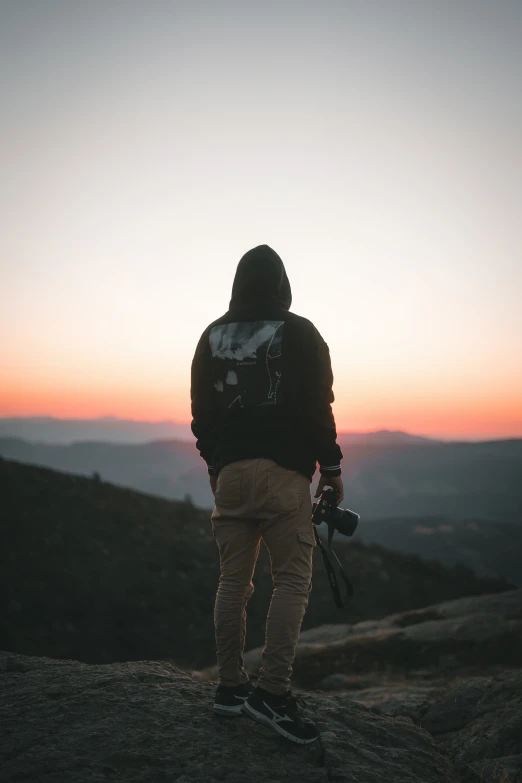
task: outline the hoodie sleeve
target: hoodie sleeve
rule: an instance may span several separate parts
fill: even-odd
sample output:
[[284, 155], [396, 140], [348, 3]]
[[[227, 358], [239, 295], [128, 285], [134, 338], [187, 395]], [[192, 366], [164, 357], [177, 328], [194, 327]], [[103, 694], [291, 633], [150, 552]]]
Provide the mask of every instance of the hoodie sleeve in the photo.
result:
[[217, 415], [211, 371], [211, 354], [208, 333], [207, 329], [200, 339], [192, 362], [191, 373], [191, 405], [192, 415], [191, 430], [197, 439], [196, 446], [202, 458], [206, 461], [209, 475], [215, 474], [212, 458], [215, 446], [216, 420]]
[[333, 384], [333, 376], [330, 355], [328, 346], [314, 326], [311, 338], [312, 346], [312, 365], [309, 372], [309, 402], [308, 407], [309, 429], [320, 471], [323, 476], [336, 477], [341, 475], [341, 460], [343, 456], [337, 441], [337, 435], [334, 417], [331, 405], [334, 401]]

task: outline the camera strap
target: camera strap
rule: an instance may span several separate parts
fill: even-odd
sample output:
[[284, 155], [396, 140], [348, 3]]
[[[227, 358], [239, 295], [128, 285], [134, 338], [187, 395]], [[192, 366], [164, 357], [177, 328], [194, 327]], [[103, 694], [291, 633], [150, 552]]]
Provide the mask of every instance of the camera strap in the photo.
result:
[[[338, 557], [331, 547], [334, 531], [333, 525], [328, 524], [328, 546], [326, 549], [319, 536], [317, 530], [316, 525], [312, 523], [314, 534], [317, 544], [320, 548], [327, 574], [328, 580], [330, 584], [337, 608], [345, 608], [352, 597], [354, 592], [353, 585], [346, 575], [342, 565]], [[344, 600], [342, 598], [334, 565], [334, 559], [339, 567], [341, 576], [346, 589], [346, 596]]]

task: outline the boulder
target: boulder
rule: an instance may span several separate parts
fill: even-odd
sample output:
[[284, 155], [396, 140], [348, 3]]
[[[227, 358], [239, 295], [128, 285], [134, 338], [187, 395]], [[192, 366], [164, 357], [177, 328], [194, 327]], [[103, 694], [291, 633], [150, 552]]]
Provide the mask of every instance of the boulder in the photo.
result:
[[[296, 682], [305, 687], [321, 687], [326, 677], [382, 671], [407, 672], [417, 668], [437, 668], [451, 673], [463, 669], [477, 669], [500, 665], [512, 667], [520, 665], [522, 658], [522, 588], [488, 595], [467, 597], [434, 605], [422, 610], [415, 610], [392, 615], [380, 620], [365, 621], [354, 625], [325, 625], [302, 633], [297, 646], [294, 673]], [[248, 671], [255, 672], [260, 666], [262, 647], [246, 652], [245, 660]], [[216, 679], [216, 668], [212, 667], [199, 674], [201, 679]]]
[[171, 664], [163, 662], [137, 662], [96, 665], [0, 653], [0, 674], [3, 698], [0, 702], [1, 749], [0, 783], [93, 783], [106, 780], [133, 783], [164, 781], [179, 783], [203, 782], [252, 783], [349, 783], [457, 783], [458, 779], [449, 760], [436, 746], [428, 733], [408, 719], [378, 716], [357, 703], [335, 696], [316, 694], [308, 696], [308, 707], [321, 732], [321, 740], [309, 746], [295, 745], [244, 716], [227, 720], [212, 715], [213, 683], [199, 683]]
[[342, 692], [345, 698], [358, 702], [377, 714], [390, 717], [407, 716], [418, 724], [427, 707], [447, 689], [447, 684], [435, 679], [431, 680], [417, 679], [413, 677], [406, 680], [399, 678], [389, 678], [358, 690], [343, 688]]
[[492, 677], [476, 677], [458, 683], [446, 691], [443, 696], [429, 707], [422, 718], [421, 723], [453, 760], [463, 783], [522, 783], [522, 670], [500, 673]]
[[424, 671], [410, 672], [406, 678], [378, 673], [372, 677], [362, 676], [358, 684], [356, 676], [346, 676], [344, 682], [339, 679], [344, 675], [331, 675], [338, 679], [331, 683], [342, 688], [338, 697], [356, 701], [378, 714], [388, 716], [408, 716], [417, 724], [426, 729], [454, 763], [462, 783], [522, 783], [522, 669], [492, 672], [489, 676], [444, 678], [435, 672]]

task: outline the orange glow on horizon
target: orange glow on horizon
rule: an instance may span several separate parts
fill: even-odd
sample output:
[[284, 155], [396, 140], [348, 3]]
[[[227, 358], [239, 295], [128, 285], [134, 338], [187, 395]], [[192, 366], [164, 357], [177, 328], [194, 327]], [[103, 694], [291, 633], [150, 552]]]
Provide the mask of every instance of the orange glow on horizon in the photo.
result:
[[[293, 295], [291, 313], [311, 319], [328, 345], [333, 366], [336, 422], [339, 432], [399, 430], [435, 438], [472, 440], [522, 437], [522, 365], [520, 173], [522, 166], [522, 92], [520, 88], [522, 3], [453, 3], [449, 36], [438, 3], [381, 3], [378, 15], [370, 3], [305, 3], [297, 25], [291, 4], [273, 3], [265, 15], [253, 4], [209, 3], [203, 15], [197, 5], [160, 2], [151, 14], [147, 3], [6, 3], [0, 59], [5, 74], [2, 173], [10, 185], [0, 235], [0, 331], [5, 345], [0, 394], [0, 417], [112, 418], [189, 423], [191, 361], [204, 329], [227, 310], [239, 258], [250, 248], [267, 242], [283, 259]], [[250, 51], [271, 51], [261, 66]], [[47, 6], [68, 8], [55, 19]]]
[[[522, 403], [516, 395], [506, 396], [501, 400], [475, 398], [466, 402], [456, 399], [381, 399], [372, 399], [371, 395], [366, 397], [351, 398], [349, 403], [336, 402], [334, 409], [338, 432], [368, 432], [382, 429], [397, 430], [434, 437], [476, 439], [522, 437]], [[67, 419], [79, 418], [90, 419], [106, 416], [150, 422], [169, 421], [188, 424], [191, 418], [188, 390], [170, 390], [155, 394], [149, 389], [123, 389], [67, 388], [60, 390], [50, 387], [37, 390], [28, 386], [0, 390], [0, 417], [52, 416]]]

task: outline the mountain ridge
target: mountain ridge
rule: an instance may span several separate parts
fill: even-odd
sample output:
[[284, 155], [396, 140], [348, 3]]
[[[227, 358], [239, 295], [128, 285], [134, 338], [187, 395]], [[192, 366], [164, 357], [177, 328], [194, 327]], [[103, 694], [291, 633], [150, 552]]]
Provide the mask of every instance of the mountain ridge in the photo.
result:
[[[40, 416], [22, 416], [0, 417], [0, 437], [13, 436], [39, 442], [63, 443], [86, 439], [84, 434], [89, 431], [98, 432], [95, 440], [109, 441], [117, 434], [120, 442], [141, 442], [145, 439], [168, 439], [174, 436], [193, 442], [193, 436], [190, 429], [190, 423], [167, 419], [153, 421], [124, 418], [112, 415], [108, 415], [89, 418], [75, 417], [67, 418], [48, 415]], [[423, 435], [383, 427], [372, 430], [362, 431], [339, 430], [339, 437], [354, 444], [366, 442], [385, 443], [410, 443], [485, 442], [503, 439], [479, 439], [475, 438], [471, 440]]]
[[[371, 443], [346, 445], [340, 438], [344, 454], [343, 469], [346, 504], [364, 518], [412, 517], [430, 515], [487, 519], [522, 525], [522, 439], [472, 443], [411, 443], [387, 444]], [[98, 474], [114, 483], [169, 499], [184, 499], [188, 494], [199, 507], [212, 507], [213, 501], [205, 465], [192, 442], [175, 439], [163, 439], [134, 444], [88, 441], [66, 444], [31, 443], [23, 439], [0, 438], [0, 456], [82, 475]]]

